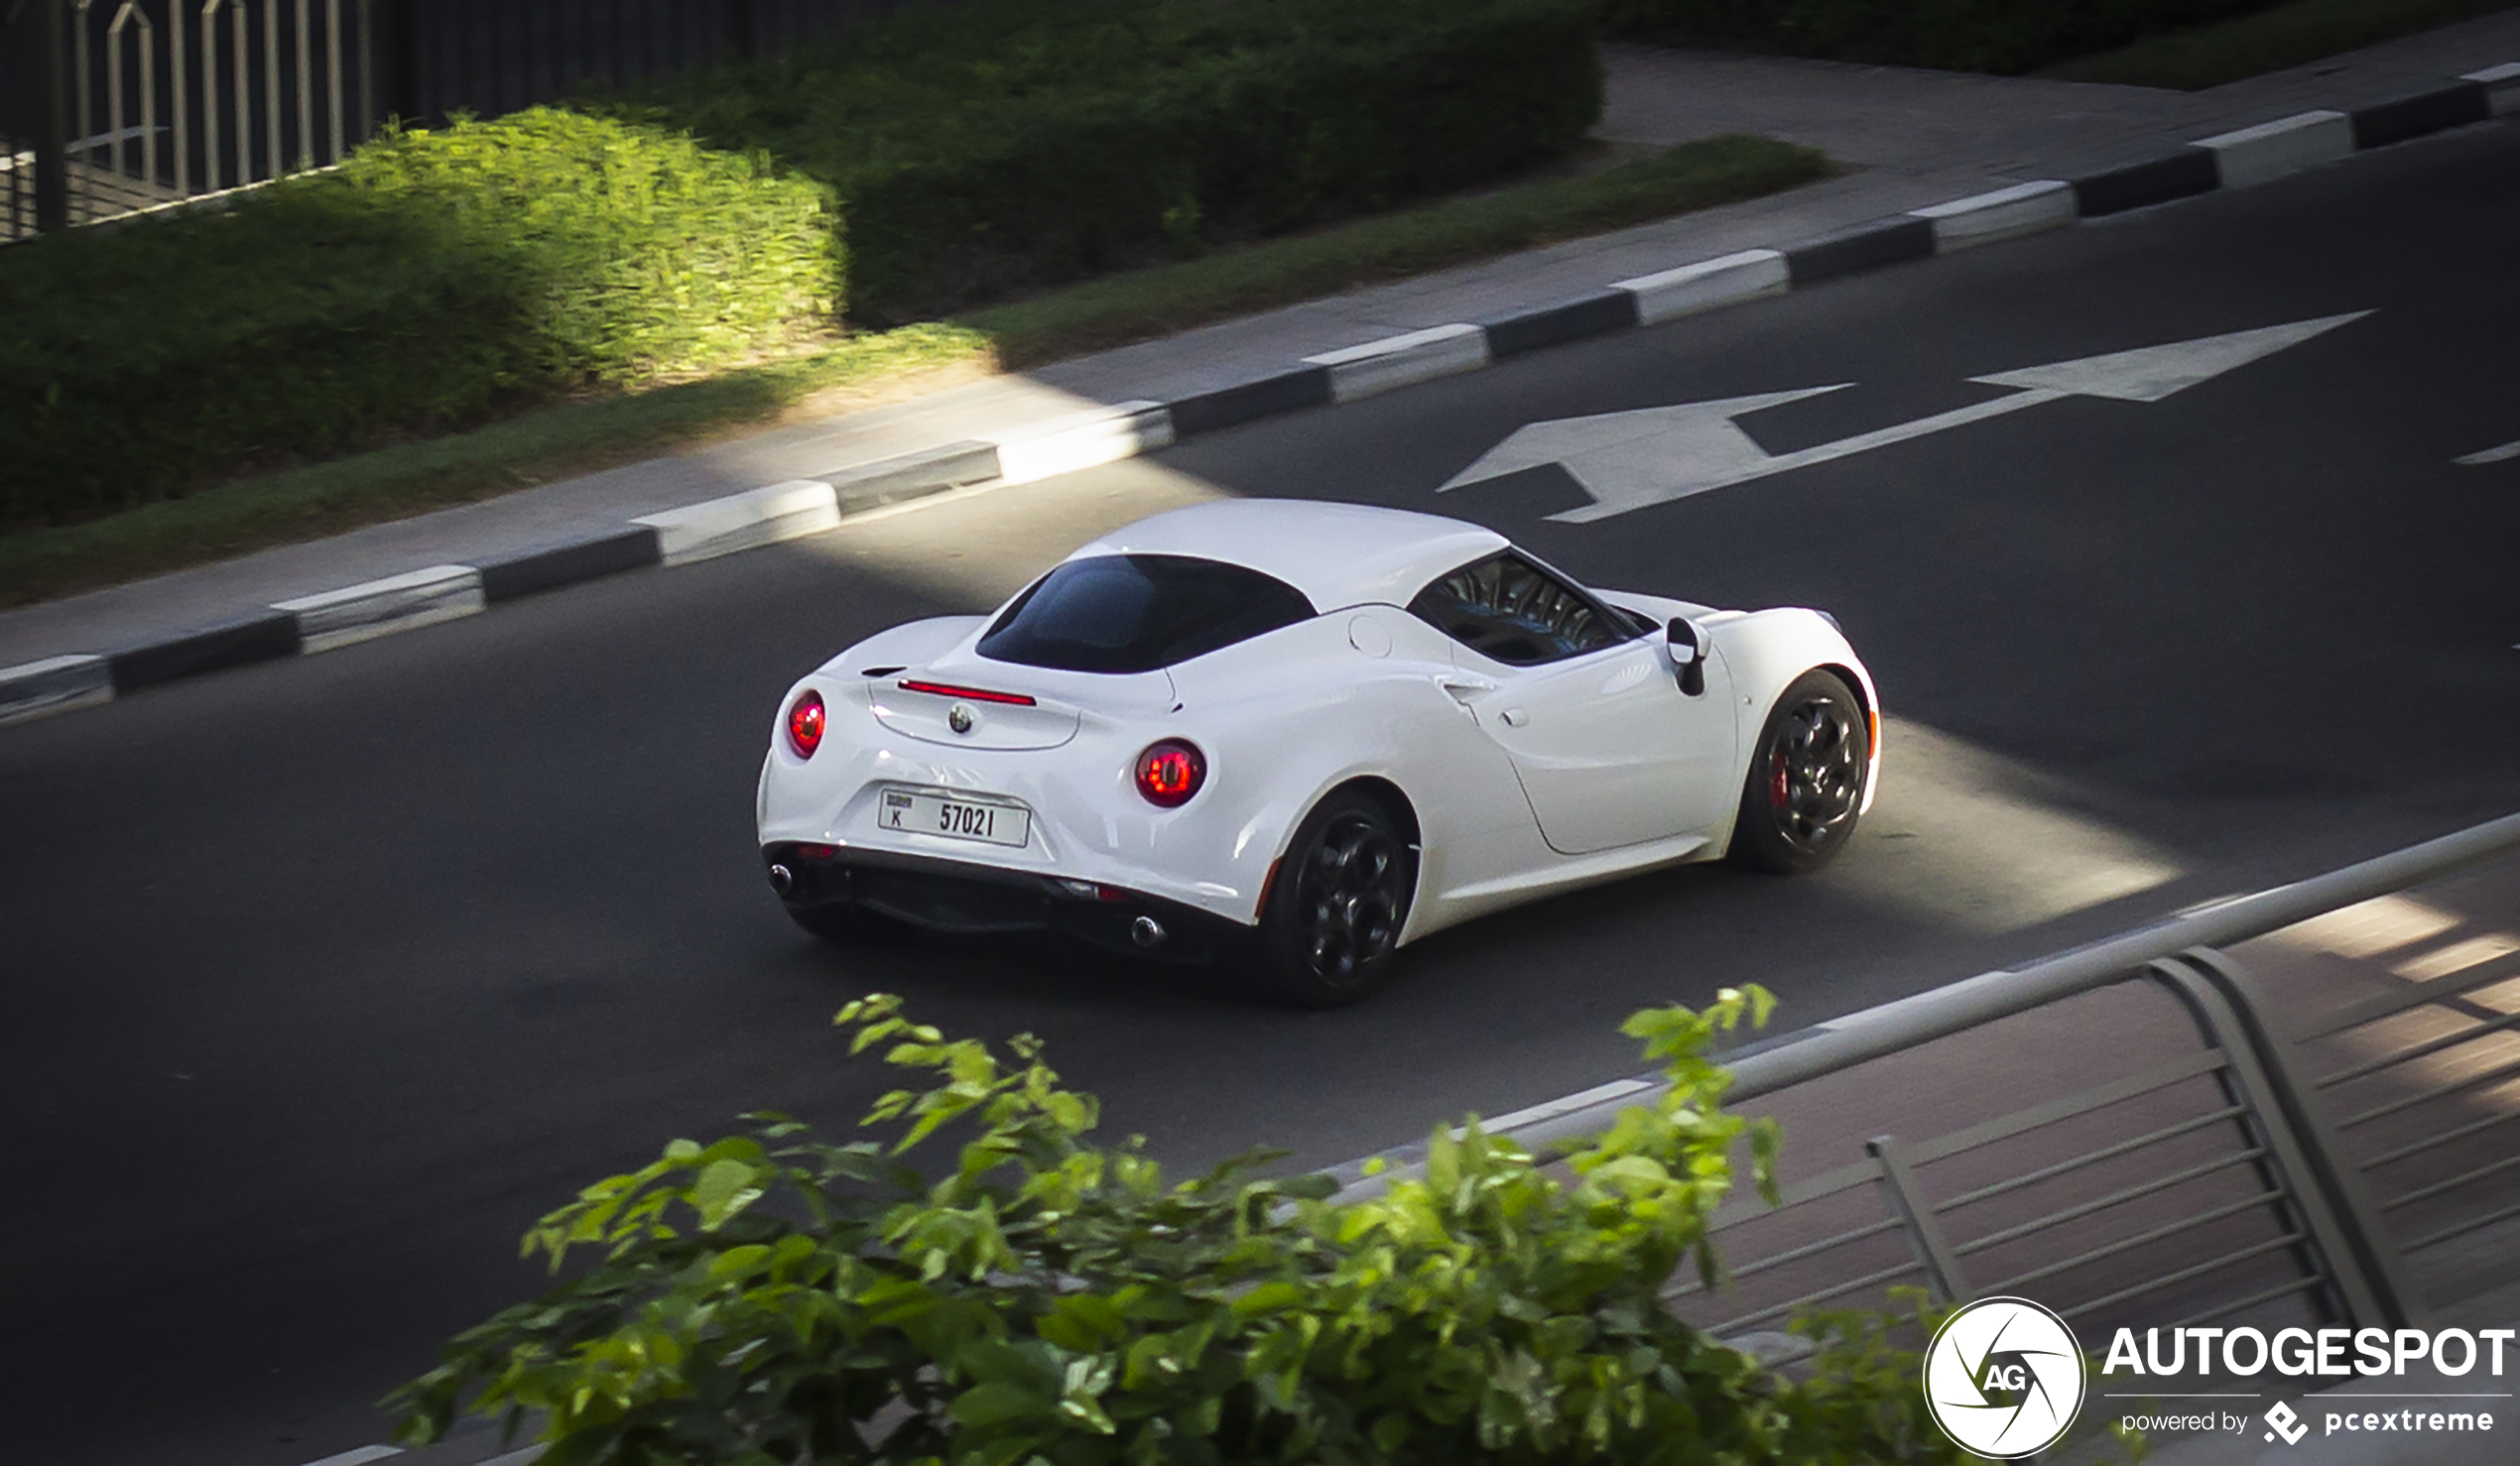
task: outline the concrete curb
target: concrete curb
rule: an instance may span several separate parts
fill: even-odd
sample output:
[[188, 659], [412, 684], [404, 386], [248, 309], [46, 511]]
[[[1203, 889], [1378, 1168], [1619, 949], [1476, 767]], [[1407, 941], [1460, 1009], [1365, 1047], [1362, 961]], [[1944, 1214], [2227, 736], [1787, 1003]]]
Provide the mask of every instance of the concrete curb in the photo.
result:
[[1860, 224], [1786, 246], [1783, 250], [1791, 285], [1797, 288], [1853, 273], [1863, 272], [1909, 261], [1931, 258], [1937, 252], [1933, 220], [1905, 214]]
[[1007, 484], [1027, 483], [1160, 449], [1176, 440], [1171, 412], [1162, 403], [1134, 401], [1052, 421], [998, 440], [995, 446], [996, 476]]
[[102, 703], [145, 687], [256, 662], [313, 653], [476, 613], [494, 604], [633, 569], [687, 564], [829, 531], [858, 514], [963, 487], [1026, 483], [1158, 449], [1185, 437], [1466, 372], [1531, 351], [1667, 321], [1847, 276], [2213, 191], [2256, 184], [2363, 151], [2520, 112], [2520, 61], [2477, 69], [2440, 87], [2339, 112], [2320, 109], [2190, 142], [2168, 154], [2077, 178], [2021, 183], [1773, 248], [1748, 250], [1612, 283], [1596, 293], [1478, 321], [1447, 323], [1305, 358], [1296, 366], [1171, 401], [1126, 403], [985, 440], [962, 440], [641, 517], [473, 565], [441, 565], [289, 600], [229, 622], [108, 652], [56, 656], [0, 671], [0, 724]]
[[692, 563], [836, 528], [840, 518], [838, 496], [831, 482], [799, 479], [638, 518], [632, 522], [656, 531], [662, 564], [669, 566]]
[[2348, 156], [2355, 150], [2354, 127], [2346, 113], [2320, 109], [2197, 141], [2192, 145], [2211, 151], [2221, 188], [2249, 186]]
[[441, 564], [329, 592], [281, 602], [274, 608], [296, 616], [302, 652], [312, 654], [393, 633], [480, 612], [486, 608], [481, 571], [471, 566]]
[[1487, 331], [1475, 325], [1456, 323], [1399, 335], [1305, 358], [1307, 364], [1329, 369], [1331, 398], [1335, 402], [1346, 402], [1401, 387], [1486, 366], [1491, 360]]
[[2062, 181], [2042, 180], [1911, 211], [1911, 216], [1930, 220], [1937, 254], [1991, 243], [2070, 224], [2078, 218], [2076, 195], [2073, 185]]
[[2476, 85], [2484, 91], [2488, 114], [2494, 116], [2506, 115], [2520, 110], [2520, 62], [2507, 62], [2463, 75], [2462, 80]]
[[1634, 298], [1638, 324], [1651, 325], [1721, 306], [1786, 293], [1790, 288], [1790, 274], [1784, 254], [1774, 249], [1754, 249], [1615, 283], [1613, 289], [1628, 291]]

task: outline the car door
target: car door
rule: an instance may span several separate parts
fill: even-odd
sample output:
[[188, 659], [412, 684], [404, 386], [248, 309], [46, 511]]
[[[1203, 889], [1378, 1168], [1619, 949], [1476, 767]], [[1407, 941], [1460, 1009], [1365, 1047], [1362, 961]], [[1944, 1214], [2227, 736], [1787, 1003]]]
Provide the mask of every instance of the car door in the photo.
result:
[[1729, 682], [1717, 658], [1708, 658], [1706, 689], [1695, 697], [1682, 692], [1659, 630], [1644, 631], [1547, 567], [1515, 551], [1505, 551], [1437, 579], [1409, 607], [1452, 638], [1460, 676], [1452, 688], [1485, 733], [1507, 752], [1543, 836], [1561, 854], [1579, 855], [1711, 830], [1737, 796], [1730, 778], [1734, 734]]

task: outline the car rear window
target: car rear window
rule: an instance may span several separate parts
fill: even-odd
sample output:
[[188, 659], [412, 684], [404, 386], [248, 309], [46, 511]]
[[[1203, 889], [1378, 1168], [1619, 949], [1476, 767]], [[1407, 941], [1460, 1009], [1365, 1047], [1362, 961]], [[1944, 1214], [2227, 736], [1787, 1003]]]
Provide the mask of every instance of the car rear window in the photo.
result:
[[980, 655], [998, 661], [1059, 670], [1118, 673], [1141, 672], [1175, 665], [1318, 614], [1302, 592], [1262, 572], [1218, 561], [1182, 555], [1130, 554], [1071, 560], [1058, 566], [1008, 606], [976, 646]]

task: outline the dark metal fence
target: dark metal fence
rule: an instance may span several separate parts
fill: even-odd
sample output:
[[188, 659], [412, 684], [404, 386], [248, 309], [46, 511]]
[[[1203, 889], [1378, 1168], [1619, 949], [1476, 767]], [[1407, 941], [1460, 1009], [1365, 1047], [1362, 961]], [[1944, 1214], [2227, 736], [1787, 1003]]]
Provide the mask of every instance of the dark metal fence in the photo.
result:
[[[1746, 1113], [1783, 1114], [1789, 1135], [1855, 1138], [1861, 1159], [1785, 1178], [1780, 1207], [1741, 1198], [1712, 1218], [1731, 1272], [1716, 1290], [1683, 1283], [1673, 1305], [1715, 1335], [1764, 1350], [1791, 1346], [1776, 1330], [1808, 1308], [1878, 1306], [1885, 1286], [1910, 1283], [1945, 1304], [2031, 1289], [2079, 1328], [2224, 1322], [2407, 1327], [2462, 1318], [2520, 1283], [2520, 813], [2341, 870], [2133, 931], [2020, 969], [1983, 974], [1759, 1044], [1733, 1058], [1731, 1101]], [[1494, 1122], [1489, 1129], [1537, 1150], [1597, 1133], [1660, 1086], [1643, 1076]], [[1416, 1145], [1332, 1169], [1352, 1197], [1416, 1170], [1425, 1151]]]
[[896, 10], [905, 0], [0, 0], [0, 240], [12, 240], [197, 198], [337, 161], [391, 116], [427, 126], [463, 112], [489, 117], [594, 86], [620, 86], [731, 58], [779, 54], [818, 32]]

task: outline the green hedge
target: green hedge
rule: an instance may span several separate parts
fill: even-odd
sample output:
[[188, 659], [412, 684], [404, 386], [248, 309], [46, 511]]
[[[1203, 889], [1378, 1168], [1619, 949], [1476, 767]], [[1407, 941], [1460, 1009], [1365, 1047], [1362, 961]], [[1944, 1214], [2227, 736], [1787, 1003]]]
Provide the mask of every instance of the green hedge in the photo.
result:
[[[1731, 1192], [1736, 1149], [1772, 1204], [1777, 1129], [1723, 1113], [1728, 1075], [1707, 1055], [1720, 1036], [1763, 1018], [1772, 999], [1757, 989], [1721, 992], [1707, 1010], [1647, 1009], [1625, 1025], [1673, 1081], [1665, 1094], [1624, 1110], [1599, 1137], [1564, 1148], [1563, 1169], [1471, 1120], [1431, 1134], [1422, 1170], [1372, 1197], [1335, 1200], [1328, 1177], [1263, 1178], [1264, 1151], [1171, 1182], [1137, 1143], [1097, 1144], [1093, 1097], [1062, 1087], [1029, 1037], [1012, 1040], [1013, 1060], [903, 1018], [896, 998], [851, 1003], [838, 1021], [908, 1075], [867, 1117], [872, 1137], [826, 1144], [781, 1116], [707, 1146], [680, 1139], [643, 1169], [597, 1180], [527, 1235], [563, 1281], [454, 1339], [442, 1366], [397, 1393], [405, 1441], [438, 1440], [465, 1410], [538, 1426], [552, 1466], [1961, 1466], [1968, 1458], [1929, 1421], [1918, 1366], [1888, 1312], [1795, 1317], [1815, 1352], [1789, 1374], [1772, 1370], [1668, 1312], [1661, 1299], [1684, 1272], [1711, 1286], [1719, 1274], [1708, 1221]], [[953, 1154], [906, 1156], [945, 1127], [963, 1139]]]
[[382, 137], [330, 174], [289, 181], [241, 197], [228, 212], [184, 214], [52, 238], [0, 251], [0, 524], [7, 529], [82, 519], [181, 491], [205, 475], [251, 462], [329, 454], [403, 431], [441, 428], [582, 383], [631, 381], [726, 364], [829, 325], [841, 284], [834, 214], [821, 187], [656, 129], [540, 108], [491, 122]]
[[2143, 36], [2267, 9], [2278, 0], [1600, 0], [1603, 23], [1608, 32], [1674, 44], [1735, 48], [1850, 61], [2014, 74], [2125, 44]]
[[836, 188], [851, 219], [852, 319], [885, 323], [938, 314], [1032, 288], [1201, 248], [1210, 240], [1268, 234], [1488, 180], [1568, 149], [1597, 117], [1602, 96], [1588, 9], [1561, 0], [982, 0], [966, 6], [923, 8], [789, 61], [718, 72], [612, 105], [621, 113], [687, 129], [717, 146], [764, 151]]

